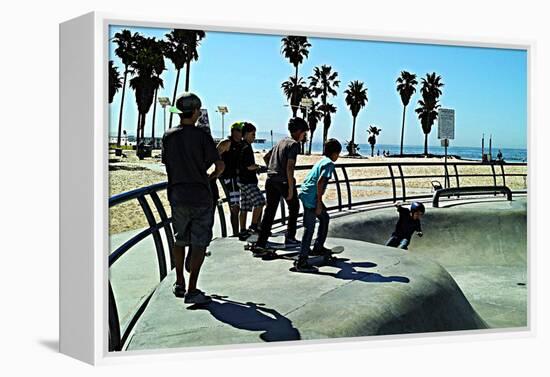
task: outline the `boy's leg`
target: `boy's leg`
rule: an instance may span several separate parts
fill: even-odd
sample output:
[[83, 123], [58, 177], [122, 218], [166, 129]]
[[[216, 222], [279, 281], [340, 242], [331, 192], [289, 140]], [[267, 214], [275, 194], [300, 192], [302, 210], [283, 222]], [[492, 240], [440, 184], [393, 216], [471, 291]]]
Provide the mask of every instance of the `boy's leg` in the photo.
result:
[[190, 264], [190, 271], [188, 291], [191, 292], [196, 290], [197, 288], [196, 286], [197, 284], [199, 273], [205, 258], [206, 247], [199, 247], [191, 246], [192, 250]]
[[330, 217], [328, 213], [324, 207], [321, 214], [317, 217], [320, 221], [319, 227], [317, 233], [317, 237], [314, 248], [318, 250], [323, 249], [328, 233], [328, 229], [329, 225]]
[[398, 237], [392, 236], [386, 241], [385, 246], [393, 247], [397, 247], [399, 244], [400, 239]]
[[261, 247], [265, 247], [270, 234], [274, 219], [281, 196], [274, 183], [269, 179], [266, 182], [265, 191], [266, 189], [266, 207], [261, 225], [261, 229], [260, 233], [258, 237], [257, 245]]
[[230, 207], [230, 221], [232, 226], [233, 234], [234, 236], [239, 234], [239, 218], [240, 208], [238, 205], [234, 205]]
[[245, 232], [247, 230], [246, 226], [247, 218], [247, 211], [241, 210], [240, 215], [240, 229], [241, 233]]
[[176, 273], [176, 284], [181, 286], [185, 286], [185, 282], [183, 270], [184, 269], [185, 253], [185, 247], [181, 246], [174, 245], [173, 250], [173, 254]]
[[408, 250], [408, 246], [410, 242], [408, 239], [404, 238], [399, 241], [399, 244], [398, 248], [406, 250]]
[[316, 217], [315, 214], [315, 209], [308, 208], [304, 207], [304, 211], [303, 220], [304, 230], [302, 238], [300, 253], [300, 259], [308, 257], [310, 250], [311, 243], [315, 228]]
[[[289, 213], [288, 217], [286, 237], [289, 239], [295, 239], [296, 233], [298, 215], [300, 206], [297, 191], [294, 185], [294, 191], [292, 199], [290, 201], [286, 201], [288, 208]], [[283, 194], [286, 199], [288, 192], [288, 185], [284, 185]]]
[[252, 229], [257, 229], [260, 222], [263, 209], [263, 204], [262, 206], [256, 207], [253, 210], [251, 226]]
[[190, 230], [191, 255], [190, 256], [190, 271], [188, 292], [192, 293], [197, 290], [197, 284], [200, 270], [204, 261], [206, 249], [212, 239], [212, 222], [211, 207], [206, 207], [202, 208], [192, 208], [192, 218]]

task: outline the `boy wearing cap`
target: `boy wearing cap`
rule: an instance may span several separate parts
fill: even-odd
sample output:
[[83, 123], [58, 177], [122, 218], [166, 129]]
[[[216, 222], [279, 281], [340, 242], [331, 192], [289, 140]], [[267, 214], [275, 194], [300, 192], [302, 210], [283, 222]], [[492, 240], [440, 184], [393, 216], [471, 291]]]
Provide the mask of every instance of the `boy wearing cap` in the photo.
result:
[[[211, 299], [197, 288], [197, 283], [200, 270], [204, 260], [206, 249], [212, 238], [213, 217], [212, 212], [212, 194], [210, 186], [210, 180], [215, 178], [223, 171], [224, 165], [219, 155], [212, 137], [202, 130], [196, 127], [195, 124], [200, 115], [201, 101], [197, 95], [190, 93], [183, 93], [169, 111], [179, 114], [181, 124], [166, 131], [163, 137], [162, 148], [162, 161], [165, 165], [168, 177], [168, 199], [171, 205], [175, 242], [173, 253], [176, 272], [176, 281], [173, 288], [173, 292], [176, 297], [185, 297], [185, 303], [202, 304], [208, 303]], [[189, 283], [187, 291], [184, 276], [185, 246], [189, 247]], [[215, 170], [209, 176], [206, 171], [215, 163]]]
[[242, 122], [236, 122], [231, 127], [231, 134], [227, 139], [223, 140], [218, 144], [217, 149], [225, 165], [225, 169], [220, 177], [220, 181], [224, 190], [230, 209], [230, 219], [234, 237], [239, 235], [240, 190], [239, 185], [239, 164], [242, 145]]
[[[262, 213], [263, 207], [265, 204], [265, 199], [258, 186], [258, 179], [257, 174], [261, 166], [256, 164], [252, 144], [256, 137], [256, 127], [251, 123], [247, 122], [243, 122], [242, 133], [243, 138], [239, 170], [240, 202], [240, 220], [241, 232], [239, 235], [240, 240], [245, 240], [253, 233], [257, 232]], [[247, 213], [252, 211], [252, 221], [249, 229], [246, 229]]]
[[267, 202], [257, 242], [253, 250], [254, 254], [261, 255], [269, 252], [266, 247], [280, 199], [284, 198], [287, 204], [289, 213], [287, 223], [287, 231], [285, 235], [285, 246], [290, 247], [301, 245], [295, 238], [297, 221], [299, 210], [299, 202], [295, 185], [294, 172], [297, 156], [300, 151], [300, 142], [303, 141], [309, 128], [307, 124], [302, 118], [294, 117], [289, 120], [288, 127], [290, 136], [280, 140], [274, 148], [264, 156], [264, 160], [268, 166], [268, 177], [265, 184], [266, 198]]

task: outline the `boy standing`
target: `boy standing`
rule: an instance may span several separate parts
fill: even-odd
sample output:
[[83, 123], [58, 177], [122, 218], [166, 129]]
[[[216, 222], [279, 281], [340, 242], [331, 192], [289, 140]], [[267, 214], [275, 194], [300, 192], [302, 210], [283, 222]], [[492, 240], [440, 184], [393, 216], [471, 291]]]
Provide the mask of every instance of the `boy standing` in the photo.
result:
[[287, 231], [285, 235], [285, 245], [289, 247], [296, 246], [300, 244], [295, 238], [297, 221], [299, 210], [299, 202], [295, 185], [294, 170], [296, 164], [297, 156], [300, 150], [300, 143], [304, 138], [309, 128], [307, 124], [302, 118], [294, 117], [289, 120], [288, 129], [291, 137], [287, 137], [278, 142], [276, 146], [264, 156], [264, 160], [268, 166], [268, 176], [265, 187], [267, 203], [262, 222], [258, 240], [253, 251], [257, 255], [266, 254], [266, 250], [267, 242], [280, 199], [284, 198], [287, 204], [289, 213], [287, 223]]
[[[253, 233], [257, 232], [259, 223], [265, 203], [265, 199], [258, 186], [258, 180], [257, 173], [261, 166], [256, 164], [252, 145], [256, 137], [256, 128], [253, 124], [243, 121], [242, 132], [243, 137], [239, 173], [240, 199], [240, 223], [241, 231], [239, 235], [239, 240], [245, 240]], [[252, 211], [252, 221], [249, 229], [246, 229], [247, 213]]]
[[231, 134], [227, 139], [220, 141], [217, 147], [219, 153], [225, 165], [225, 168], [220, 178], [221, 183], [230, 208], [230, 219], [234, 237], [238, 236], [239, 230], [239, 213], [240, 209], [239, 204], [240, 198], [239, 179], [239, 162], [242, 146], [242, 122], [236, 122], [231, 127]]
[[[176, 297], [185, 297], [185, 303], [204, 304], [210, 301], [209, 297], [203, 294], [196, 286], [199, 274], [205, 255], [205, 251], [212, 238], [213, 217], [212, 212], [212, 194], [210, 186], [210, 180], [216, 177], [223, 171], [224, 165], [220, 158], [212, 137], [202, 130], [196, 127], [195, 124], [200, 115], [201, 102], [198, 96], [192, 93], [183, 93], [169, 111], [179, 114], [181, 124], [166, 131], [163, 137], [162, 148], [162, 161], [165, 165], [168, 177], [168, 197], [171, 207], [175, 237], [175, 244], [173, 250], [173, 254], [176, 273], [176, 281], [173, 288], [173, 292]], [[189, 284], [187, 292], [183, 273], [186, 245], [190, 248], [188, 256], [190, 269]], [[209, 177], [207, 171], [215, 163], [215, 171]]]
[[304, 230], [299, 258], [295, 265], [296, 270], [300, 272], [311, 272], [316, 270], [316, 268], [307, 264], [308, 256], [310, 253], [310, 247], [315, 227], [316, 217], [320, 222], [313, 250], [310, 254], [317, 255], [325, 255], [331, 251], [323, 246], [327, 236], [330, 217], [322, 200], [329, 180], [333, 173], [335, 167], [334, 162], [338, 159], [342, 149], [340, 142], [335, 139], [330, 139], [325, 143], [324, 152], [324, 157], [315, 164], [305, 179], [301, 187], [299, 197], [302, 202], [304, 209], [304, 216], [303, 218]]
[[423, 237], [420, 220], [425, 212], [425, 208], [423, 204], [419, 202], [413, 202], [410, 207], [410, 210], [404, 207], [403, 208], [403, 203], [396, 203], [395, 205], [399, 214], [399, 218], [395, 230], [386, 243], [385, 246], [395, 247], [407, 250], [412, 236], [415, 231], [419, 237]]

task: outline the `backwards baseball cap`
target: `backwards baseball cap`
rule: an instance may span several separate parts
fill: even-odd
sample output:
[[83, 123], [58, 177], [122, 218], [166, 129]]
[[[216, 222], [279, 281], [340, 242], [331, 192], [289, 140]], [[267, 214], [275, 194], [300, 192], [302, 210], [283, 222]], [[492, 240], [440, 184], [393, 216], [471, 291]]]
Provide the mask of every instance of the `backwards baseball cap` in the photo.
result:
[[172, 106], [169, 111], [172, 113], [181, 114], [185, 112], [191, 112], [197, 109], [200, 109], [202, 105], [201, 101], [199, 97], [193, 93], [189, 92], [185, 92], [176, 99], [175, 106]]

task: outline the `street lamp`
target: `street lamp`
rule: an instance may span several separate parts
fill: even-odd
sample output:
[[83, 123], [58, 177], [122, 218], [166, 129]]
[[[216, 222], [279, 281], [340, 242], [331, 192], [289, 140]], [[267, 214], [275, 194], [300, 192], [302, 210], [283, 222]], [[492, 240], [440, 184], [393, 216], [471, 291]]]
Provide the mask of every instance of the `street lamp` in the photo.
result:
[[166, 132], [166, 107], [171, 105], [171, 101], [170, 100], [168, 97], [159, 97], [158, 100], [159, 104], [161, 105], [164, 110], [164, 132]]
[[221, 114], [222, 120], [222, 130], [221, 139], [225, 138], [224, 137], [224, 115], [229, 112], [227, 106], [218, 106], [216, 112], [218, 112]]

